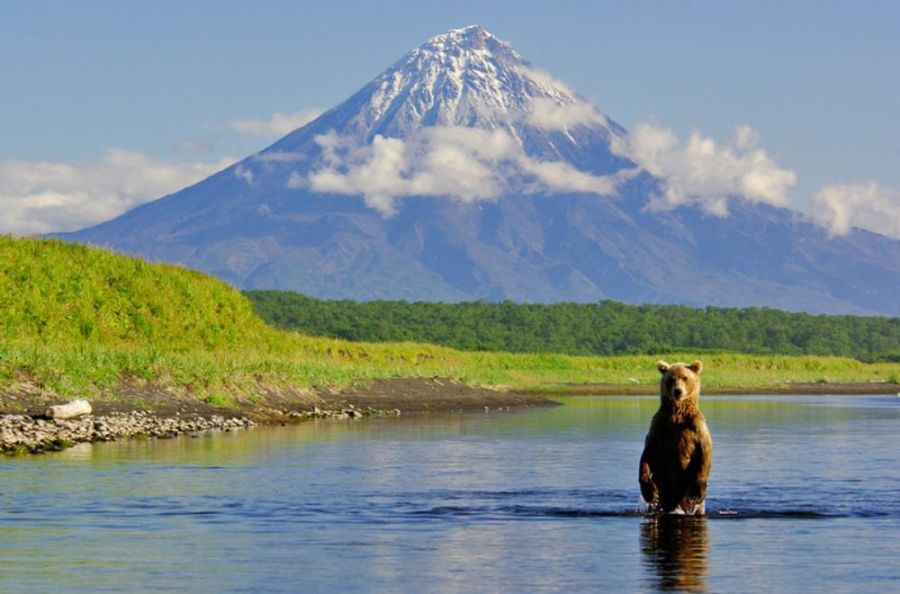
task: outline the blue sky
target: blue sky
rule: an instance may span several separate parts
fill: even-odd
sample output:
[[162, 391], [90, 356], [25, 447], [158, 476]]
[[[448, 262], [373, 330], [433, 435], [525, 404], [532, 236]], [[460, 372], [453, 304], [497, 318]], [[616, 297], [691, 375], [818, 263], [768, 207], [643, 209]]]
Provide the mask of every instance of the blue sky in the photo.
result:
[[[354, 2], [96, 1], [4, 1], [0, 29], [0, 140], [0, 200], [12, 200], [24, 190], [14, 176], [33, 176], [37, 162], [85, 168], [92, 173], [65, 187], [41, 189], [45, 206], [92, 180], [109, 192], [133, 192], [120, 201], [119, 208], [215, 169], [229, 157], [241, 157], [267, 146], [275, 135], [248, 134], [252, 123], [333, 107], [409, 50], [439, 32], [470, 24], [481, 24], [539, 66], [569, 84], [628, 129], [646, 121], [671, 130], [682, 139], [697, 131], [724, 144], [741, 124], [753, 127], [770, 158], [797, 175], [790, 199], [797, 208], [808, 208], [807, 199], [825, 186], [869, 188], [889, 216], [900, 216], [900, 118], [896, 117], [900, 87], [900, 2], [558, 2]], [[122, 189], [123, 181], [103, 178], [121, 174], [121, 162], [143, 188]], [[149, 178], [144, 168], [169, 167], [167, 183]], [[45, 229], [21, 224], [21, 217], [1, 230], [28, 232]]]

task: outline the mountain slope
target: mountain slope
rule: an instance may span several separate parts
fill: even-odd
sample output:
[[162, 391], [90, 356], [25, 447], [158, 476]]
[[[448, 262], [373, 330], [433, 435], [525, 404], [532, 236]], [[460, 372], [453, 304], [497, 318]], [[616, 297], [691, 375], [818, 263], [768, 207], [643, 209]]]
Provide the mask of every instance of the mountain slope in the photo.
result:
[[341, 104], [257, 154], [197, 184], [100, 225], [63, 237], [208, 271], [240, 287], [290, 289], [325, 298], [439, 300], [591, 301], [608, 298], [635, 303], [658, 302], [698, 305], [767, 305], [796, 311], [900, 314], [900, 242], [859, 230], [834, 239], [796, 212], [732, 198], [728, 217], [712, 216], [691, 205], [664, 211], [645, 208], [661, 188], [658, 180], [638, 168], [614, 146], [627, 132], [563, 84], [533, 66], [507, 45], [477, 26], [438, 35], [410, 53]]

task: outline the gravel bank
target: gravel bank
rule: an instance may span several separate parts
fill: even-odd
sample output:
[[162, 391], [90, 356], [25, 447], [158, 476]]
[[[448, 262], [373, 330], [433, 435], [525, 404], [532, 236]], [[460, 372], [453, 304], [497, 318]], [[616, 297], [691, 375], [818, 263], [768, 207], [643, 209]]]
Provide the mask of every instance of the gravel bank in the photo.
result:
[[21, 388], [0, 393], [0, 453], [17, 454], [57, 451], [78, 443], [146, 437], [161, 438], [206, 431], [228, 431], [252, 427], [256, 425], [298, 422], [310, 419], [336, 419], [353, 420], [371, 416], [382, 416], [490, 409], [506, 410], [526, 406], [545, 406], [553, 403], [545, 395], [525, 394], [469, 386], [453, 380], [438, 378], [409, 378], [371, 381], [340, 390], [325, 390], [314, 392], [306, 390], [274, 389], [252, 402], [236, 399], [231, 408], [216, 408], [196, 399], [180, 396], [165, 388], [125, 386], [117, 400], [96, 399], [90, 402], [93, 414], [66, 420], [48, 418], [48, 407], [61, 403], [59, 396]]
[[[222, 415], [181, 417], [163, 417], [141, 411], [115, 412], [100, 416], [88, 415], [74, 419], [51, 419], [46, 417], [17, 414], [0, 415], [0, 453], [12, 455], [58, 451], [79, 443], [110, 441], [131, 438], [169, 438], [184, 434], [214, 431], [231, 431], [255, 427], [257, 423], [250, 418], [242, 416], [226, 417]], [[370, 416], [393, 416], [402, 414], [399, 409], [383, 410], [367, 407], [363, 409], [351, 405], [342, 408], [326, 409], [315, 407], [309, 411], [277, 411], [277, 417], [270, 418], [269, 422], [294, 422], [309, 419], [358, 419]]]
[[90, 415], [74, 419], [47, 419], [34, 416], [13, 414], [0, 416], [0, 451], [7, 454], [18, 454], [57, 451], [78, 443], [105, 441], [136, 437], [173, 437], [181, 434], [216, 430], [225, 431], [247, 428], [255, 426], [253, 421], [245, 417], [226, 418], [222, 416], [179, 418], [166, 418], [140, 411], [112, 414], [101, 416]]

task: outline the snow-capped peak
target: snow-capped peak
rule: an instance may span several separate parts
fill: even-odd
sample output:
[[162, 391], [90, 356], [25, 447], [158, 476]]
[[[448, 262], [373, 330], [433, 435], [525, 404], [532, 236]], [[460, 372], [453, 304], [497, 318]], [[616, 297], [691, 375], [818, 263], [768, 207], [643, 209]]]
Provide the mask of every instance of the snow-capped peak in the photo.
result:
[[434, 49], [451, 50], [455, 47], [465, 47], [474, 50], [503, 51], [508, 52], [522, 59], [509, 45], [502, 41], [479, 25], [470, 25], [462, 28], [453, 29], [433, 37], [421, 45], [420, 48], [428, 47]]
[[409, 145], [426, 145], [435, 138], [458, 138], [463, 130], [473, 132], [466, 137], [479, 138], [478, 133], [487, 132], [529, 158], [568, 164], [582, 171], [605, 174], [612, 170], [633, 164], [612, 152], [610, 141], [625, 132], [566, 85], [533, 65], [506, 43], [476, 24], [437, 35], [412, 50], [347, 100], [304, 127], [297, 130], [263, 152], [286, 152], [320, 156], [308, 162], [308, 167], [330, 166], [335, 150], [350, 151], [351, 147], [371, 147], [379, 138], [400, 140]]
[[[537, 107], [544, 111], [578, 105], [585, 114], [594, 108], [584, 109], [588, 104], [567, 86], [531, 64], [506, 43], [479, 26], [473, 25], [437, 35], [411, 51], [373, 81], [347, 102], [357, 110], [347, 129], [370, 140], [376, 135], [400, 137], [421, 126], [456, 126], [494, 129], [505, 128], [511, 131], [525, 124]], [[592, 112], [597, 115], [577, 124], [588, 125], [605, 124], [604, 118], [598, 112]]]

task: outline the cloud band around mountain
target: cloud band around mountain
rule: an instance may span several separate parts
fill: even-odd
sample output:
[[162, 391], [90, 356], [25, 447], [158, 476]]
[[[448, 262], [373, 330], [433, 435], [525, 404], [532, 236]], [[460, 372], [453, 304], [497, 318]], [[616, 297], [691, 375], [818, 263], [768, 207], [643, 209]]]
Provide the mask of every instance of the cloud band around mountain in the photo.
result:
[[[357, 146], [350, 140], [330, 133], [316, 138], [323, 151], [323, 164], [308, 175], [291, 174], [288, 187], [305, 187], [317, 192], [363, 196], [369, 206], [386, 215], [393, 214], [397, 197], [451, 197], [464, 201], [490, 200], [513, 191], [524, 193], [582, 192], [604, 197], [616, 195], [617, 185], [635, 173], [634, 169], [602, 177], [581, 171], [564, 162], [538, 160], [526, 155], [507, 131], [435, 126], [405, 140], [378, 136], [371, 145]], [[162, 159], [132, 151], [114, 149], [98, 162], [49, 162], [14, 160], [0, 161], [0, 233], [29, 234], [71, 230], [103, 222], [139, 205], [186, 187], [234, 163], [230, 157], [214, 162], [187, 162]], [[794, 173], [777, 165], [759, 146], [758, 134], [746, 125], [738, 128], [732, 141], [723, 146], [696, 132], [683, 144], [669, 130], [641, 123], [629, 135], [614, 138], [614, 152], [632, 159], [662, 182], [662, 193], [648, 200], [649, 209], [664, 210], [692, 204], [715, 216], [728, 216], [728, 199], [737, 196], [778, 206], [788, 206], [788, 192], [796, 180]], [[820, 189], [811, 199], [810, 217], [835, 237], [860, 227], [900, 239], [900, 192], [875, 182], [831, 184]], [[555, 113], [547, 106], [538, 106], [535, 111], [545, 108], [545, 129], [557, 129], [593, 121], [594, 115], [580, 108]], [[289, 163], [303, 160], [306, 156], [292, 153], [261, 154], [234, 174], [245, 183], [253, 184], [252, 163]]]
[[[537, 193], [583, 192], [606, 196], [615, 194], [616, 182], [613, 177], [591, 175], [560, 161], [542, 161], [528, 156], [508, 132], [499, 129], [487, 130], [457, 127], [428, 127], [405, 140], [377, 135], [371, 144], [357, 146], [351, 140], [332, 133], [316, 136], [316, 142], [322, 147], [324, 165], [309, 174], [304, 185], [316, 192], [352, 195], [362, 195], [369, 206], [390, 217], [395, 211], [394, 199], [401, 197], [451, 197], [467, 202], [496, 198], [508, 192]], [[302, 185], [296, 176], [289, 185]]]
[[[528, 156], [508, 132], [498, 129], [490, 131], [457, 127], [429, 127], [406, 140], [377, 136], [370, 145], [355, 146], [352, 140], [332, 133], [315, 137], [324, 154], [324, 165], [305, 177], [291, 176], [291, 187], [304, 186], [316, 192], [363, 196], [368, 205], [389, 217], [394, 211], [394, 198], [446, 196], [468, 202], [499, 197], [505, 193], [544, 193], [579, 192], [608, 196], [617, 194], [617, 185], [638, 171], [624, 170], [602, 177], [579, 170], [562, 161], [544, 161]], [[693, 204], [717, 217], [728, 215], [728, 199], [735, 197], [782, 206], [788, 205], [788, 191], [797, 181], [794, 173], [777, 165], [758, 145], [758, 135], [748, 126], [739, 127], [732, 142], [723, 146], [695, 132], [683, 146], [671, 131], [643, 123], [627, 136], [611, 135], [614, 153], [632, 160], [662, 181], [662, 193], [649, 199], [648, 208], [658, 211]], [[596, 114], [573, 103], [569, 111], [539, 105], [532, 113], [542, 112], [546, 129], [561, 129], [576, 124], [598, 123]]]

